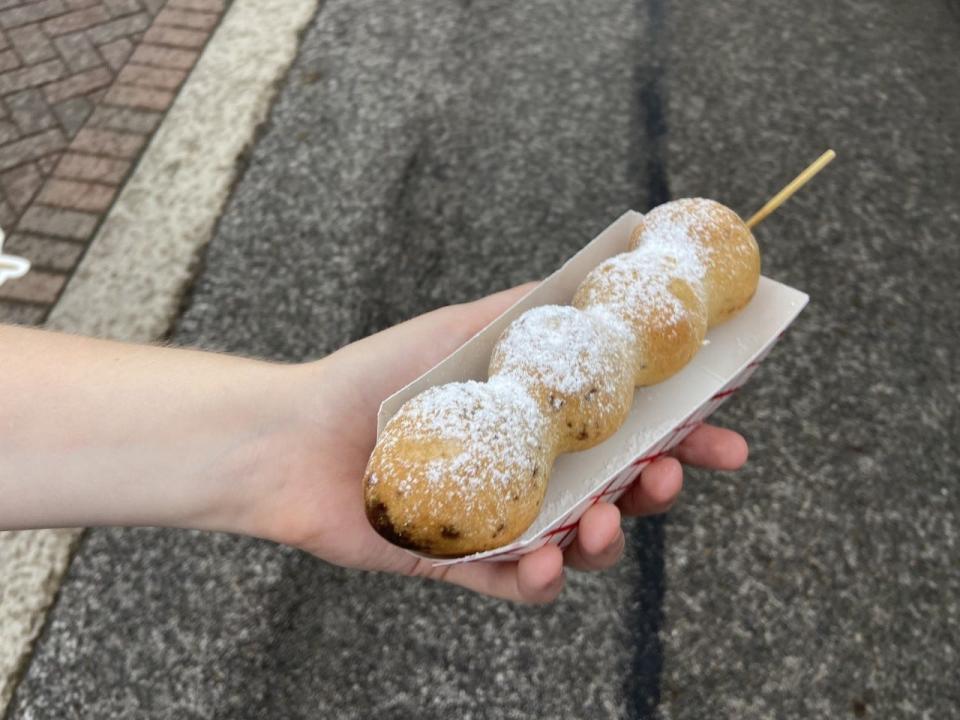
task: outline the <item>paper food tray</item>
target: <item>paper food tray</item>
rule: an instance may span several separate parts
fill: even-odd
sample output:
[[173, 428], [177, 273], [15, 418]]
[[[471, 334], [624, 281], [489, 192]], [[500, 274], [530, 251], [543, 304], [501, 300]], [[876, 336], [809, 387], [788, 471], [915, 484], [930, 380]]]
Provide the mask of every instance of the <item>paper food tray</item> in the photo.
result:
[[[560, 455], [553, 468], [540, 515], [519, 539], [504, 547], [458, 558], [435, 558], [416, 552], [411, 554], [433, 561], [436, 566], [482, 561], [512, 561], [549, 543], [565, 547], [574, 539], [580, 517], [593, 504], [602, 500], [613, 502], [638, 478], [643, 468], [679, 443], [749, 379], [753, 372], [809, 300], [808, 295], [762, 276], [755, 296], [739, 315], [708, 332], [704, 346], [684, 369], [665, 382], [637, 390], [629, 417], [615, 435], [590, 450]], [[431, 386], [465, 380], [485, 380], [492, 350], [503, 330], [518, 316], [532, 307], [549, 304], [568, 304], [584, 277], [603, 260], [627, 250], [630, 233], [643, 218], [641, 214], [629, 210], [548, 278], [441, 363], [384, 401], [378, 414], [378, 435], [403, 403]]]

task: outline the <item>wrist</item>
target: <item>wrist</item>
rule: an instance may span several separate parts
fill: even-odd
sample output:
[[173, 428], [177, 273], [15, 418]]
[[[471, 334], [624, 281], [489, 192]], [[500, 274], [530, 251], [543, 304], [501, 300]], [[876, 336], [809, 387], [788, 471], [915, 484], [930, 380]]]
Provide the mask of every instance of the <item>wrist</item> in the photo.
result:
[[322, 362], [297, 365], [261, 363], [243, 378], [241, 396], [233, 401], [233, 413], [239, 405], [242, 419], [233, 449], [224, 454], [212, 476], [216, 492], [205, 499], [197, 527], [255, 536], [289, 544], [296, 544], [296, 527], [289, 524], [290, 506], [299, 500], [290, 493], [297, 480], [319, 470], [311, 459], [317, 456], [312, 450], [321, 434], [314, 429], [323, 423], [322, 414], [324, 403], [317, 391], [324, 386], [318, 377], [323, 374]]
[[254, 535], [251, 519], [271, 493], [268, 483], [270, 465], [282, 461], [284, 453], [279, 445], [293, 422], [289, 394], [292, 366], [244, 360], [222, 378], [223, 388], [214, 391], [212, 418], [206, 421], [219, 425], [221, 430], [217, 441], [211, 444], [208, 469], [200, 480], [191, 515], [182, 523], [190, 528]]

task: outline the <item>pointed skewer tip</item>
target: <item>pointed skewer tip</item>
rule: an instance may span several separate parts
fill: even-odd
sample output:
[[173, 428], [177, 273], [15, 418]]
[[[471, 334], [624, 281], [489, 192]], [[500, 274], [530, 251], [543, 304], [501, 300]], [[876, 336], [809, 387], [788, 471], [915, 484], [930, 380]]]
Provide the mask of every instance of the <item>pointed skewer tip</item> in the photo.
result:
[[746, 223], [751, 230], [770, 215], [831, 162], [836, 158], [835, 150], [829, 149], [772, 198], [756, 213]]

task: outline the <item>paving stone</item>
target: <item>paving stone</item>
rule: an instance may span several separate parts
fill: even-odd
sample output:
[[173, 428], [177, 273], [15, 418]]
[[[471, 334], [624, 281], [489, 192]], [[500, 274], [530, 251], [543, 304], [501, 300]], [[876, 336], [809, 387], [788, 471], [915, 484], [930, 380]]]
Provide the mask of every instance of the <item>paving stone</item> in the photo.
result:
[[93, 111], [95, 104], [89, 97], [81, 96], [60, 102], [53, 107], [54, 112], [68, 136], [75, 136], [84, 125]]
[[162, 116], [160, 113], [124, 107], [101, 106], [96, 108], [88, 123], [89, 127], [123, 131], [139, 134], [147, 134], [153, 131], [158, 125]]
[[92, 214], [49, 207], [34, 204], [25, 212], [18, 225], [18, 230], [63, 238], [84, 241], [89, 239], [98, 221], [98, 217]]
[[34, 0], [18, 7], [0, 12], [0, 26], [6, 29], [14, 28], [65, 13], [66, 7], [61, 0]]
[[0, 198], [0, 227], [10, 228], [16, 220], [19, 215], [4, 198]]
[[7, 300], [0, 300], [0, 322], [17, 325], [24, 325], [29, 326], [36, 325], [42, 322], [48, 310], [48, 306], [24, 303]]
[[55, 176], [71, 179], [86, 180], [111, 184], [119, 184], [130, 169], [131, 163], [127, 161], [103, 157], [69, 152], [64, 154], [54, 172]]
[[4, 95], [31, 87], [39, 86], [62, 77], [66, 71], [64, 64], [58, 59], [48, 61], [0, 74], [0, 95]]
[[66, 139], [63, 134], [57, 127], [7, 144], [0, 147], [0, 170], [11, 168], [25, 162], [37, 159], [52, 152], [63, 148], [66, 144]]
[[113, 75], [107, 67], [97, 67], [76, 74], [56, 82], [49, 83], [43, 87], [43, 92], [48, 103], [54, 104], [73, 97], [87, 94], [94, 90], [108, 86], [113, 81]]
[[128, 63], [117, 77], [117, 83], [138, 85], [173, 90], [177, 89], [186, 78], [187, 72], [180, 70], [158, 68]]
[[20, 137], [21, 133], [18, 127], [14, 123], [7, 120], [0, 121], [0, 143], [7, 143]]
[[83, 32], [78, 32], [57, 37], [53, 42], [71, 70], [77, 72], [95, 67], [102, 64], [103, 60], [94, 46]]
[[7, 96], [4, 101], [9, 109], [11, 118], [18, 126], [23, 134], [32, 133], [52, 127], [56, 125], [56, 119], [40, 90], [33, 89]]
[[123, 159], [129, 159], [135, 157], [142, 147], [146, 139], [143, 135], [98, 129], [88, 127], [80, 131], [70, 145], [70, 151], [94, 154], [101, 154], [111, 157]]
[[[15, 210], [22, 211], [33, 198], [43, 182], [43, 176], [34, 163], [29, 163], [0, 174], [0, 185], [7, 200]], [[10, 245], [4, 245], [5, 249], [9, 250]]]
[[116, 186], [57, 178], [52, 178], [45, 183], [42, 191], [38, 197], [38, 201], [47, 205], [69, 209], [100, 213], [108, 209], [114, 199], [117, 190]]
[[144, 9], [138, 0], [102, 0], [104, 6], [111, 17], [118, 17], [138, 13]]
[[0, 299], [7, 299], [40, 304], [50, 304], [55, 301], [67, 279], [67, 275], [63, 274], [38, 270], [32, 270], [26, 275], [16, 280], [9, 280], [0, 287]]
[[36, 163], [43, 175], [49, 175], [60, 159], [62, 153], [54, 152], [46, 155], [38, 159]]
[[220, 13], [224, 11], [225, 7], [224, 0], [171, 0], [166, 4], [169, 8], [207, 12]]
[[218, 23], [220, 15], [216, 13], [179, 10], [168, 6], [156, 16], [155, 21], [156, 25], [164, 25], [209, 31]]
[[148, 44], [144, 44], [137, 47], [131, 58], [131, 62], [163, 68], [186, 70], [191, 69], [199, 56], [197, 52], [190, 50], [171, 48]]
[[5, 50], [0, 53], [0, 73], [17, 67], [21, 64], [19, 56], [12, 50]]
[[105, 102], [111, 105], [159, 111], [166, 110], [174, 99], [174, 93], [160, 89], [116, 84], [112, 87], [105, 97]]
[[116, 71], [123, 67], [133, 51], [134, 47], [133, 43], [128, 38], [122, 38], [99, 46], [99, 51], [109, 66]]
[[91, 28], [87, 31], [89, 37], [96, 45], [102, 45], [123, 37], [145, 30], [149, 27], [152, 19], [149, 13], [145, 12], [119, 18]]
[[13, 31], [9, 31], [9, 36], [12, 44], [24, 63], [31, 64], [56, 58], [57, 51], [38, 23], [17, 28]]
[[81, 243], [21, 233], [15, 233], [8, 238], [4, 246], [5, 251], [27, 258], [35, 268], [68, 272], [72, 271], [81, 257], [86, 245]]
[[109, 19], [109, 15], [103, 7], [97, 5], [62, 15], [46, 21], [42, 25], [44, 32], [53, 37], [64, 34], [92, 28], [103, 24]]
[[142, 0], [143, 3], [151, 13], [156, 13], [160, 11], [166, 4], [168, 0]]
[[209, 34], [203, 31], [154, 25], [151, 29], [146, 32], [143, 38], [144, 42], [158, 45], [180, 47], [192, 49], [201, 49], [205, 44]]

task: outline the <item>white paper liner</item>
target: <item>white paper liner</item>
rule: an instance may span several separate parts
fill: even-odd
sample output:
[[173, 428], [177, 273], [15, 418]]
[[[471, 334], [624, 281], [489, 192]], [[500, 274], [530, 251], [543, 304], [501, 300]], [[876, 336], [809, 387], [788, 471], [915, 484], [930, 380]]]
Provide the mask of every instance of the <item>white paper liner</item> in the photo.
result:
[[[747, 381], [809, 299], [806, 294], [762, 276], [754, 299], [736, 317], [709, 332], [703, 348], [683, 370], [665, 382], [638, 390], [629, 416], [614, 437], [587, 451], [560, 455], [553, 468], [540, 516], [517, 541], [498, 549], [454, 559], [440, 559], [412, 552], [438, 566], [481, 561], [512, 561], [549, 543], [564, 547], [574, 539], [580, 517], [591, 505], [603, 500], [613, 502], [629, 488], [645, 466], [678, 444]], [[378, 436], [389, 419], [406, 401], [431, 386], [465, 380], [485, 380], [492, 348], [507, 325], [529, 308], [546, 304], [568, 304], [582, 279], [601, 261], [628, 249], [629, 234], [643, 216], [629, 210], [563, 266], [444, 361], [383, 402], [378, 417]]]

